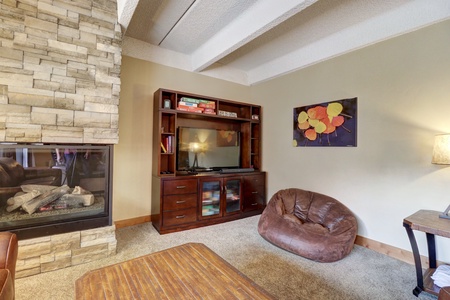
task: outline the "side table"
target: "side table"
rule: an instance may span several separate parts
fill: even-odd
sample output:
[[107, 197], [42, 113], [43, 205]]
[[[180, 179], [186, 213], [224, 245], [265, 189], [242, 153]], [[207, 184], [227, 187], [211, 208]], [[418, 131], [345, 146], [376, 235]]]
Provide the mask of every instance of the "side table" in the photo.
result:
[[[431, 278], [436, 268], [436, 258], [435, 235], [450, 238], [450, 220], [439, 218], [441, 212], [428, 210], [420, 210], [403, 220], [403, 226], [405, 227], [412, 249], [415, 264], [417, 281], [417, 285], [412, 292], [417, 297], [423, 290], [431, 294], [438, 295], [440, 288], [436, 286]], [[426, 233], [429, 261], [429, 268], [423, 272], [419, 251], [413, 230], [421, 231]]]

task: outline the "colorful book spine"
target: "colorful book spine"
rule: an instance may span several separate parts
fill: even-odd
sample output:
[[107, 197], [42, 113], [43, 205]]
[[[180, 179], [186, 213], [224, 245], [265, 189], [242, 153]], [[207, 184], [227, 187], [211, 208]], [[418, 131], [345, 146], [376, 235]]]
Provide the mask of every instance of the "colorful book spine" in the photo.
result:
[[216, 106], [216, 105], [215, 101], [205, 100], [201, 99], [197, 99], [186, 97], [181, 97], [180, 100], [177, 105], [177, 110], [193, 112], [199, 113], [216, 114], [215, 110]]
[[216, 114], [215, 110], [210, 108], [205, 108], [204, 113], [209, 114]]
[[167, 137], [167, 149], [169, 153], [170, 153], [174, 152], [171, 150], [173, 149], [172, 146], [172, 136], [168, 136], [170, 137]]
[[204, 111], [204, 108], [188, 106], [182, 105], [178, 105], [177, 109], [179, 110], [186, 111], [201, 113]]
[[199, 107], [197, 106], [201, 107], [200, 104], [188, 102], [182, 101], [181, 101], [177, 104], [179, 105], [190, 106], [195, 107]]
[[208, 108], [215, 109], [215, 102], [211, 102], [209, 103], [200, 103], [199, 102], [198, 107]]
[[164, 137], [161, 142], [161, 147], [162, 153], [173, 153], [173, 136], [166, 136], [168, 137]]
[[186, 97], [181, 97], [180, 101], [193, 103], [200, 104], [204, 104], [215, 105], [215, 101], [199, 99], [197, 99]]
[[196, 104], [200, 103], [201, 100], [187, 97], [181, 97], [181, 99], [180, 100], [184, 102], [196, 103]]

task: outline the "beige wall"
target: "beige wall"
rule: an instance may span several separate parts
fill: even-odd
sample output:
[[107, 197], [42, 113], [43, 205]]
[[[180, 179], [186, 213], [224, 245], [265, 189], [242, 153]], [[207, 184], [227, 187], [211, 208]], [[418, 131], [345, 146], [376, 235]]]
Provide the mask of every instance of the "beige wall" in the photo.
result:
[[[410, 247], [402, 222], [403, 218], [420, 209], [444, 210], [449, 203], [450, 168], [430, 164], [434, 134], [450, 132], [450, 95], [449, 91], [450, 75], [450, 34], [450, 20], [322, 63], [255, 86], [247, 87], [127, 57], [122, 60], [122, 86], [119, 111], [120, 141], [115, 147], [114, 192], [114, 221], [150, 215], [151, 179], [152, 99], [154, 90], [162, 87], [241, 101], [248, 101], [263, 105], [263, 169], [268, 172], [268, 196], [282, 188], [297, 187], [321, 192], [339, 199], [355, 213], [359, 222], [359, 235], [410, 251]], [[358, 146], [354, 148], [292, 148], [292, 108], [300, 106], [339, 99], [358, 96]], [[426, 253], [424, 236], [418, 235], [421, 252]], [[439, 251], [438, 256], [441, 260], [450, 261], [450, 255]], [[437, 246], [450, 247], [449, 242], [438, 238]]]
[[[268, 171], [269, 195], [282, 188], [295, 187], [322, 192], [340, 200], [356, 214], [359, 222], [359, 235], [410, 251], [409, 241], [402, 225], [403, 218], [420, 209], [444, 210], [450, 202], [450, 168], [431, 164], [432, 145], [435, 133], [450, 133], [450, 20], [316, 65], [254, 87], [252, 98], [258, 99], [264, 108], [263, 159], [264, 169]], [[292, 147], [292, 108], [300, 106], [345, 98], [358, 97], [358, 144], [356, 148], [308, 148]], [[420, 245], [422, 252], [426, 254], [424, 234], [422, 232]], [[441, 247], [438, 255], [446, 255], [446, 261], [450, 261], [450, 253], [444, 254]], [[446, 241], [438, 240], [438, 246]]]
[[123, 57], [122, 63], [120, 104], [119, 109], [119, 127], [120, 133], [119, 144], [115, 146], [114, 165], [113, 217], [114, 221], [123, 220], [150, 215], [151, 194], [152, 146], [152, 137], [153, 93], [159, 88], [164, 88], [194, 93], [232, 100], [247, 102], [251, 102], [249, 87], [188, 72], [128, 57]]

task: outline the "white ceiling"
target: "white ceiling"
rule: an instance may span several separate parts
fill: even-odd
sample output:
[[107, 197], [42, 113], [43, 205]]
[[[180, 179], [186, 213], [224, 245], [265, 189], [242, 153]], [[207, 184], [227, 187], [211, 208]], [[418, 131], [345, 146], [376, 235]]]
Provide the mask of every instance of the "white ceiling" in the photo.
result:
[[129, 56], [246, 85], [256, 84], [349, 52], [450, 18], [450, 0], [195, 0], [118, 0], [119, 22], [124, 30], [123, 55]]

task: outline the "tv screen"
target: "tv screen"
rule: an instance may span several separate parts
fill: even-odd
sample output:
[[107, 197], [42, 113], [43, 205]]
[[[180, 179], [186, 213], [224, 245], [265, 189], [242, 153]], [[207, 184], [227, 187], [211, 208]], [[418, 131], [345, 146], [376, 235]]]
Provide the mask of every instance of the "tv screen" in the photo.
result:
[[177, 154], [177, 171], [188, 170], [219, 170], [229, 168], [240, 168], [240, 132], [232, 130], [222, 130], [201, 128], [183, 127], [178, 127]]

